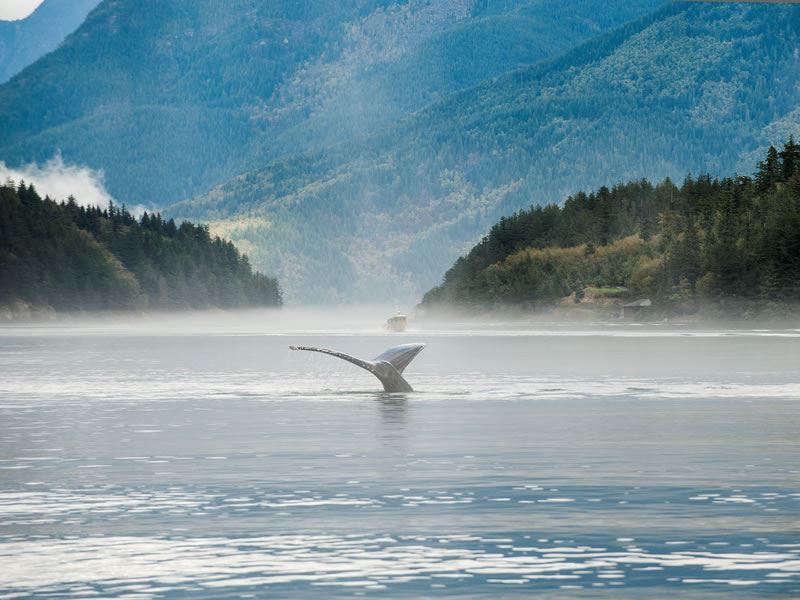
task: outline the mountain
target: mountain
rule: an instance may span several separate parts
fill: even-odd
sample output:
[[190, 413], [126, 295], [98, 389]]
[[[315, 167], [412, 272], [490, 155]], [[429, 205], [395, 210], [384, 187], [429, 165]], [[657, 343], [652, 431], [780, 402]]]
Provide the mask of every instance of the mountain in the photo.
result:
[[5, 82], [41, 57], [57, 48], [61, 42], [81, 24], [92, 9], [98, 4], [101, 0], [44, 0], [30, 16], [16, 21], [0, 21], [0, 84]]
[[222, 177], [238, 171], [264, 129], [253, 116], [259, 98], [270, 95], [281, 80], [332, 43], [340, 31], [343, 19], [375, 7], [377, 0], [349, 0], [324, 4], [311, 0], [292, 2], [193, 0], [107, 0], [101, 3], [74, 34], [58, 49], [0, 88], [0, 127], [4, 132], [0, 158], [12, 165], [45, 160], [59, 150], [65, 161], [104, 170], [108, 190], [122, 201], [159, 204], [204, 190]]
[[270, 107], [271, 120], [278, 122], [263, 157], [325, 147], [393, 125], [401, 117], [500, 74], [559, 55], [583, 41], [654, 10], [664, 3], [660, 0], [637, 0], [623, 4], [603, 3], [596, 0], [572, 0], [567, 4], [555, 4], [546, 0], [526, 0], [514, 2], [506, 0], [450, 1], [446, 2], [413, 1], [376, 11], [357, 25], [356, 33], [349, 32], [343, 51], [332, 59], [326, 55], [299, 70], [288, 84], [280, 87]]
[[788, 316], [797, 313], [800, 288], [800, 147], [790, 138], [781, 151], [770, 146], [754, 178], [742, 177], [718, 179], [687, 177], [680, 188], [667, 179], [656, 186], [642, 180], [569, 197], [562, 206], [536, 207], [502, 219], [492, 227], [488, 235], [446, 273], [443, 283], [426, 293], [421, 306], [428, 308], [490, 309], [499, 305], [530, 309], [560, 307], [563, 312], [587, 307], [609, 309], [612, 297], [617, 304], [646, 298], [659, 315], [713, 308], [717, 314]]
[[552, 60], [516, 70], [451, 95], [367, 136], [343, 138], [341, 145], [284, 156], [235, 177], [198, 198], [171, 207], [170, 214], [213, 220], [212, 227], [245, 249], [259, 266], [280, 274], [290, 298], [321, 301], [410, 298], [439, 282], [445, 266], [471, 247], [498, 218], [530, 205], [556, 202], [575, 190], [595, 188], [607, 182], [642, 178], [683, 177], [686, 172], [719, 174], [752, 170], [756, 157], [772, 142], [783, 140], [800, 127], [797, 90], [800, 85], [800, 6], [684, 3], [672, 5], [591, 41]]
[[596, 34], [653, 10], [665, 0], [639, 0], [611, 5], [600, 0], [571, 0], [569, 15], [548, 0], [253, 0], [105, 0], [58, 50], [48, 55], [0, 88], [0, 159], [12, 166], [49, 159], [59, 150], [65, 161], [103, 171], [108, 190], [122, 202], [159, 205], [201, 194], [235, 175], [271, 161], [377, 131], [409, 113], [481, 80], [557, 54]]
[[220, 307], [280, 306], [281, 296], [277, 281], [253, 272], [247, 259], [229, 242], [210, 236], [207, 228], [187, 222], [179, 224], [145, 212], [138, 221], [124, 209], [112, 205], [107, 209], [79, 206], [74, 199], [61, 203], [40, 197], [32, 185], [0, 185], [0, 317], [9, 316], [16, 306], [72, 311], [80, 310], [173, 309]]

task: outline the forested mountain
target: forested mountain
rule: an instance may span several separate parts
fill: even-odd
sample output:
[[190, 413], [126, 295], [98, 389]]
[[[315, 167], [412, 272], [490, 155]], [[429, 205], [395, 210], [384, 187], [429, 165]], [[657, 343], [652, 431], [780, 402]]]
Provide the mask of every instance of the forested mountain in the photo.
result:
[[454, 0], [433, 2], [415, 0], [389, 6], [370, 15], [348, 34], [342, 51], [332, 58], [327, 54], [298, 70], [291, 81], [279, 87], [275, 100], [266, 109], [271, 112], [273, 121], [280, 115], [267, 146], [258, 157], [268, 157], [332, 145], [393, 125], [398, 118], [505, 72], [562, 54], [583, 41], [656, 9], [664, 0], [638, 0], [622, 3], [611, 3], [594, 0], [571, 0], [566, 3], [554, 3], [547, 0]]
[[422, 306], [484, 308], [501, 305], [534, 308], [554, 307], [570, 296], [570, 304], [580, 304], [590, 294], [606, 289], [629, 300], [644, 296], [653, 301], [659, 314], [713, 307], [721, 314], [743, 316], [788, 314], [800, 305], [800, 149], [791, 138], [781, 151], [770, 147], [754, 178], [737, 176], [718, 180], [709, 176], [687, 177], [679, 188], [668, 179], [655, 186], [643, 180], [570, 196], [562, 206], [534, 207], [503, 219], [493, 226], [488, 235], [446, 273], [443, 284], [426, 293]]
[[269, 160], [376, 130], [436, 99], [513, 68], [555, 55], [594, 35], [652, 10], [665, 0], [638, 0], [610, 4], [601, 0], [573, 0], [556, 8], [547, 0], [172, 0], [105, 0], [63, 45], [0, 89], [0, 159], [12, 166], [49, 159], [59, 150], [65, 161], [104, 171], [108, 190], [119, 200], [160, 206], [207, 191], [211, 186]]
[[161, 219], [159, 214], [144, 214], [138, 221], [124, 209], [112, 205], [107, 209], [79, 206], [71, 197], [67, 203], [56, 203], [48, 198], [42, 199], [32, 185], [8, 183], [0, 187], [0, 308], [7, 310], [20, 302], [39, 308], [51, 308], [61, 311], [147, 309], [176, 309], [222, 307], [277, 306], [282, 302], [277, 281], [252, 271], [246, 256], [241, 255], [231, 243], [210, 235], [207, 227]]
[[599, 0], [576, 0], [556, 5], [548, 0], [344, 0], [339, 2], [242, 0], [105, 0], [64, 44], [0, 88], [0, 159], [13, 165], [48, 159], [58, 150], [66, 161], [103, 170], [108, 190], [121, 200], [164, 207], [179, 199], [201, 195], [168, 208], [170, 216], [212, 222], [212, 229], [237, 243], [261, 269], [279, 274], [290, 298], [308, 301], [373, 300], [416, 296], [439, 280], [445, 267], [470, 247], [501, 215], [612, 181], [698, 172], [749, 172], [759, 152], [797, 130], [800, 118], [796, 94], [800, 80], [800, 7], [770, 4], [665, 4], [659, 0], [610, 3]]
[[368, 137], [344, 139], [340, 146], [285, 157], [236, 177], [198, 199], [172, 207], [170, 214], [212, 220], [212, 227], [245, 248], [258, 265], [279, 273], [290, 297], [321, 301], [407, 297], [437, 283], [444, 267], [472, 245], [499, 217], [530, 205], [554, 202], [577, 189], [591, 189], [605, 183], [640, 178], [683, 177], [686, 172], [719, 174], [751, 171], [758, 153], [799, 129], [798, 91], [800, 77], [800, 7], [791, 5], [686, 3], [669, 5], [656, 13], [600, 37], [553, 60], [508, 73], [448, 97]]
[[89, 12], [98, 4], [101, 0], [44, 0], [34, 12], [26, 18], [14, 21], [0, 21], [0, 84], [5, 82], [23, 69], [54, 49], [83, 22]]

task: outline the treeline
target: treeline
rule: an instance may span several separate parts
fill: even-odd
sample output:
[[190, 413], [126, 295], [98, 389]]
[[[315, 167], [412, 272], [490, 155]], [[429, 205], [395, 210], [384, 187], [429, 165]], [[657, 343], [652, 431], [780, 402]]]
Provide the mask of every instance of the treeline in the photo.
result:
[[507, 304], [542, 307], [554, 305], [568, 297], [579, 303], [589, 288], [621, 288], [629, 298], [647, 296], [664, 310], [693, 310], [704, 303], [745, 315], [764, 312], [779, 313], [798, 303], [800, 291], [800, 148], [791, 137], [780, 152], [772, 146], [753, 177], [687, 177], [680, 188], [667, 179], [656, 185], [643, 180], [570, 196], [562, 206], [551, 205], [522, 211], [495, 224], [488, 235], [446, 273], [443, 284], [427, 292], [422, 305], [485, 306]]
[[160, 214], [143, 214], [138, 220], [124, 207], [110, 206], [105, 209], [79, 206], [73, 197], [61, 203], [40, 196], [32, 185], [7, 183], [0, 188], [0, 306], [10, 306], [18, 302], [65, 311], [90, 310], [225, 308], [259, 306], [279, 306], [282, 302], [280, 288], [276, 280], [253, 271], [246, 256], [239, 253], [232, 243], [210, 235], [207, 226], [162, 219]]
[[[800, 44], [800, 9], [798, 5], [671, 3], [656, 14], [616, 30], [552, 60], [512, 72], [442, 100], [365, 139], [345, 138], [340, 146], [278, 160], [227, 182], [203, 197], [169, 208], [171, 215], [197, 220], [244, 222], [236, 240], [292, 254], [288, 269], [281, 263], [281, 282], [306, 301], [364, 298], [371, 291], [390, 300], [396, 290], [426, 290], [441, 280], [441, 264], [449, 265], [502, 216], [532, 205], [559, 202], [575, 190], [594, 189], [602, 183], [669, 176], [678, 183], [687, 172], [729, 174], [740, 166], [757, 164], [751, 151], [774, 141], [764, 135], [795, 128], [799, 74], [793, 52]], [[337, 256], [336, 273], [329, 262], [315, 260], [325, 243], [325, 256]], [[393, 282], [391, 291], [371, 277], [378, 272]]]

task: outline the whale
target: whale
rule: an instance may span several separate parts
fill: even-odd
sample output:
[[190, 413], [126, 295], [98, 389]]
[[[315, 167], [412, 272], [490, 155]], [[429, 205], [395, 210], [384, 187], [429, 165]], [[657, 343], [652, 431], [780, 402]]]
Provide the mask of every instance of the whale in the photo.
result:
[[390, 348], [372, 360], [365, 360], [334, 350], [324, 348], [305, 346], [290, 346], [290, 350], [316, 352], [325, 354], [339, 358], [362, 368], [370, 372], [382, 383], [385, 392], [396, 393], [414, 392], [413, 388], [404, 378], [402, 374], [405, 369], [421, 350], [425, 347], [425, 343], [409, 343]]

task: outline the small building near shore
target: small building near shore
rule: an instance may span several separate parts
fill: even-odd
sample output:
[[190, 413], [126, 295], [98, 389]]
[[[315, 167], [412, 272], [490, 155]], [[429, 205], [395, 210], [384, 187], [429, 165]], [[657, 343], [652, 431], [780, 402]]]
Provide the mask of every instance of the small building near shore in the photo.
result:
[[651, 299], [646, 298], [623, 304], [621, 314], [621, 318], [633, 318], [647, 313], [652, 305]]

